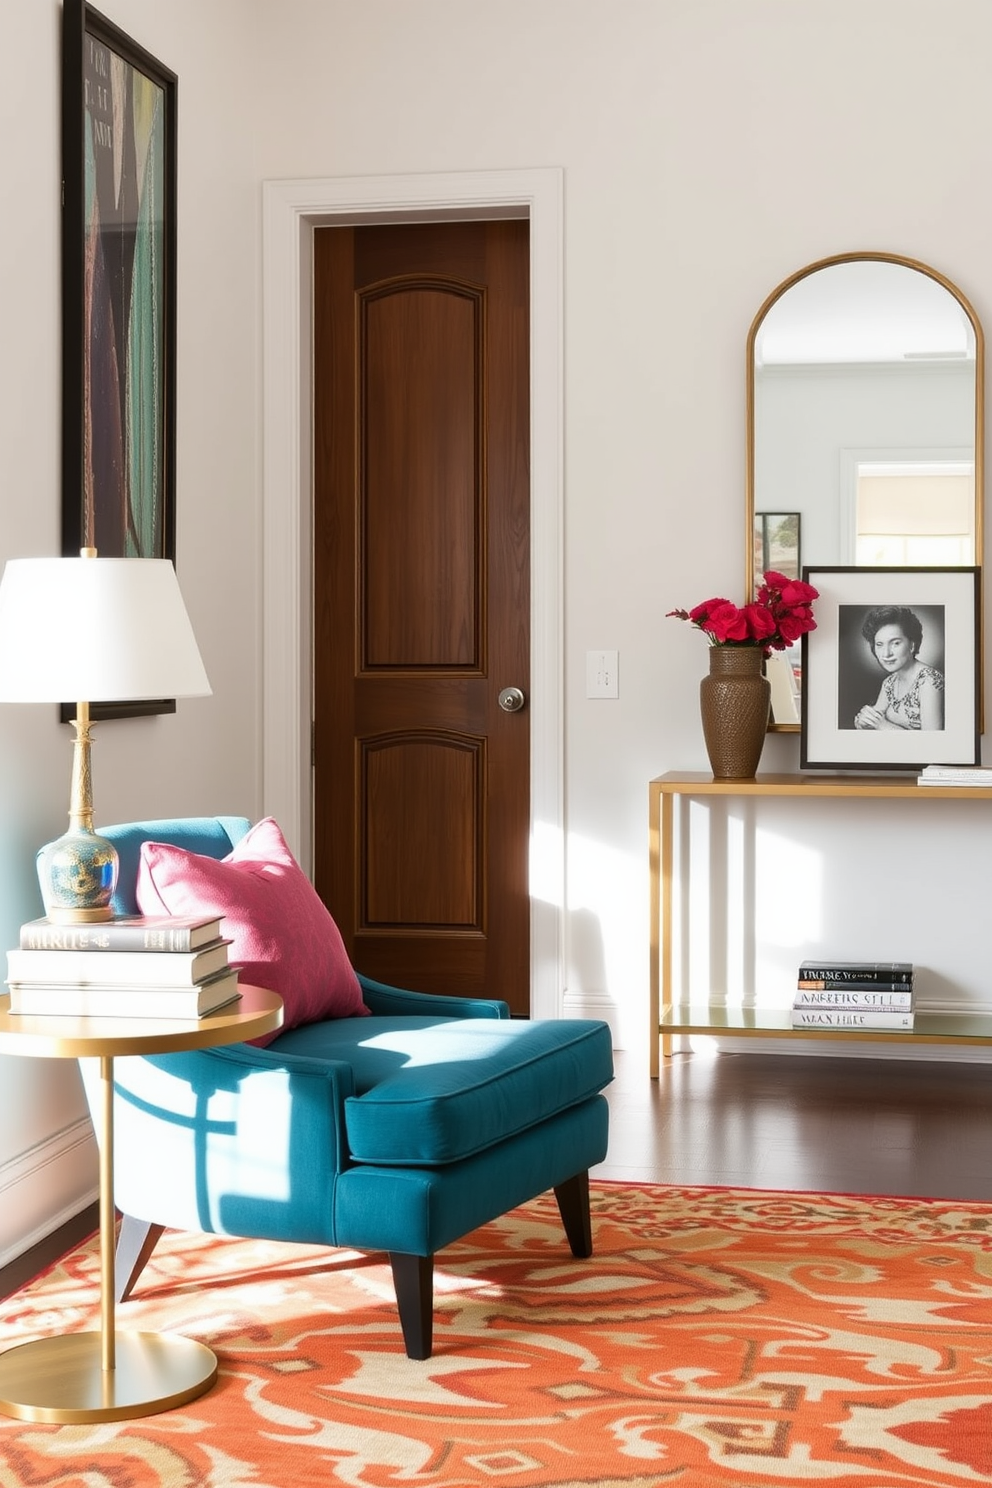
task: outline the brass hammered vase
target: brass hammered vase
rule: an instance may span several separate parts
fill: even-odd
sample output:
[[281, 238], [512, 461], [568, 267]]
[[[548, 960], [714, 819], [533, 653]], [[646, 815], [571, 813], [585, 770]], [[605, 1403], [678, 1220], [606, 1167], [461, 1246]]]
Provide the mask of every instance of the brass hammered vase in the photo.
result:
[[700, 682], [700, 705], [703, 734], [713, 774], [717, 779], [750, 779], [755, 775], [766, 735], [770, 709], [770, 683], [763, 673], [763, 651], [757, 646], [732, 647], [716, 645], [709, 648], [709, 673]]

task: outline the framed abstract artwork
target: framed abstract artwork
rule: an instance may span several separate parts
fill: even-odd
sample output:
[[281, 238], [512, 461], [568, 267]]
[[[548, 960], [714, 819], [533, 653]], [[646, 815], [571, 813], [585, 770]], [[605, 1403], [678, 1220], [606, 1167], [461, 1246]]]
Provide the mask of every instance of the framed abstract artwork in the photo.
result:
[[[175, 558], [176, 152], [177, 77], [84, 0], [64, 0], [62, 108], [63, 198], [62, 265], [63, 414], [62, 447], [62, 550], [67, 557], [93, 547], [103, 557]], [[175, 702], [163, 701], [118, 706], [93, 704], [94, 718], [172, 711]]]
[[934, 763], [972, 765], [979, 759], [980, 678], [979, 568], [806, 568], [802, 577], [817, 588], [816, 629], [803, 636], [801, 743], [802, 769], [915, 770]]

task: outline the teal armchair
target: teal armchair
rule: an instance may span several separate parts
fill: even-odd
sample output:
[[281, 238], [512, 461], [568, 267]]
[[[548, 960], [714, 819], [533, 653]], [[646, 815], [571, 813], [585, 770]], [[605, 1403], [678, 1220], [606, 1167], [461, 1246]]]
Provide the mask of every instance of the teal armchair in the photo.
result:
[[[606, 1156], [609, 1112], [602, 1091], [612, 1078], [612, 1046], [607, 1024], [593, 1020], [511, 1020], [505, 1002], [430, 995], [396, 988], [359, 976], [368, 1017], [340, 1018], [290, 1029], [263, 1048], [248, 1045], [115, 1061], [115, 1197], [122, 1216], [116, 1259], [118, 1301], [126, 1301], [164, 1228], [354, 1248], [389, 1254], [405, 1348], [410, 1358], [427, 1359], [432, 1349], [434, 1257], [444, 1246], [546, 1190], [554, 1189], [569, 1246], [576, 1258], [592, 1254], [588, 1171]], [[121, 863], [115, 911], [136, 913], [134, 889], [142, 841], [156, 840], [222, 859], [250, 826], [244, 818], [220, 817], [134, 823], [99, 829], [117, 846]], [[91, 1105], [98, 1099], [96, 1072], [83, 1060], [84, 1080]]]

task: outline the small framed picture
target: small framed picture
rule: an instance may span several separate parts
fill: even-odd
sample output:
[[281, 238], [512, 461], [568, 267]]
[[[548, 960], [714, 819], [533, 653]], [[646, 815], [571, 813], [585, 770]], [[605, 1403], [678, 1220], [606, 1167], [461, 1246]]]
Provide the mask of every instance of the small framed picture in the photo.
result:
[[979, 758], [980, 637], [978, 568], [806, 568], [802, 577], [820, 592], [814, 607], [817, 628], [802, 637], [801, 769], [917, 770], [930, 763], [975, 764]]
[[801, 575], [801, 516], [800, 512], [774, 513], [761, 511], [754, 514], [754, 571], [756, 578], [756, 588], [759, 581], [758, 576], [770, 570], [778, 572], [791, 579], [799, 579]]

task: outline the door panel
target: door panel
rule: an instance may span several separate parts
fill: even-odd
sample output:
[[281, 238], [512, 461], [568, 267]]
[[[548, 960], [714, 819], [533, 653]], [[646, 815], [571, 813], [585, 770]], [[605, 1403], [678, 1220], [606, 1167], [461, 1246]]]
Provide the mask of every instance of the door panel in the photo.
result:
[[[360, 836], [367, 856], [359, 876], [368, 896], [361, 918], [364, 928], [450, 929], [484, 932], [479, 851], [483, 838], [484, 751], [477, 740], [441, 735], [432, 740], [421, 733], [408, 738], [377, 739], [364, 744], [362, 801], [366, 813]], [[405, 871], [403, 846], [410, 841], [421, 844], [415, 877]]]
[[[484, 298], [411, 278], [362, 299], [360, 425], [364, 434], [364, 478], [360, 483], [364, 552], [360, 570], [364, 585], [363, 667], [470, 668], [479, 673], [482, 574], [471, 558], [482, 553], [485, 476], [481, 460]], [[401, 399], [389, 394], [396, 386], [405, 389]]]
[[529, 316], [528, 227], [524, 221], [319, 229], [315, 234], [314, 781], [316, 887], [335, 916], [357, 969], [381, 979], [425, 990], [504, 997], [517, 1014], [529, 1012], [529, 714], [501, 712], [496, 697], [509, 684], [529, 691]]

